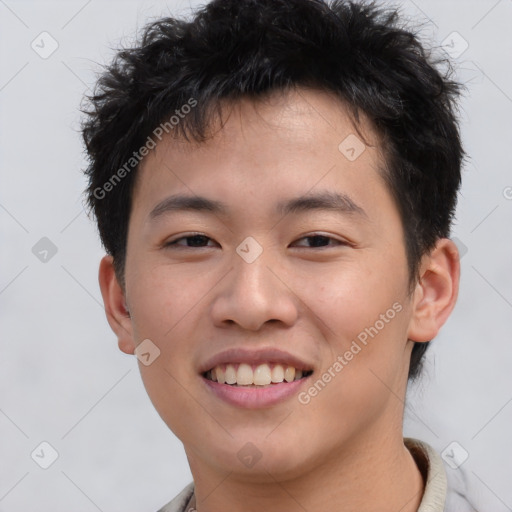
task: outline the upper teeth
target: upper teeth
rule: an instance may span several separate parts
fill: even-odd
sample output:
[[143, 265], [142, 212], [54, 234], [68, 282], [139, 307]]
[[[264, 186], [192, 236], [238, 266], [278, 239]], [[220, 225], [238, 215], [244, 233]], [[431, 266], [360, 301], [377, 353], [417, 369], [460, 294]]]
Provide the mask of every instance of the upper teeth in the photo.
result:
[[291, 366], [284, 366], [280, 364], [273, 364], [266, 363], [257, 365], [253, 367], [245, 363], [235, 364], [217, 365], [205, 375], [213, 380], [221, 383], [241, 385], [257, 385], [264, 386], [273, 383], [290, 382], [302, 378], [303, 374], [302, 370], [298, 370]]

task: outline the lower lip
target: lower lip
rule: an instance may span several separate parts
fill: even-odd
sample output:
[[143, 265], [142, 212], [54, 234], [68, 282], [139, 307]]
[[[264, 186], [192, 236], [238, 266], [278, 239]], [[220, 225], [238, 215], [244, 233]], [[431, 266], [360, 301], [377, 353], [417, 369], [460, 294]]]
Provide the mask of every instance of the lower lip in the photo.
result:
[[311, 376], [290, 382], [284, 382], [277, 384], [273, 384], [267, 387], [245, 387], [222, 384], [202, 377], [203, 381], [215, 395], [230, 404], [239, 407], [250, 409], [254, 409], [268, 407], [279, 403], [297, 394], [299, 389]]

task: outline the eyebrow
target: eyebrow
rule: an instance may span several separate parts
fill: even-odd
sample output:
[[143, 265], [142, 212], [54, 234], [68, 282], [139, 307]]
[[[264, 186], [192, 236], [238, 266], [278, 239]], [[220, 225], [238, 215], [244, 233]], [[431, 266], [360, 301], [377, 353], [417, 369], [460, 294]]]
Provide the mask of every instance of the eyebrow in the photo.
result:
[[155, 208], [148, 214], [151, 221], [166, 213], [174, 211], [186, 211], [209, 212], [215, 214], [226, 215], [228, 212], [227, 206], [218, 201], [199, 196], [173, 195], [166, 198], [155, 206]]
[[[359, 217], [368, 219], [368, 216], [364, 209], [356, 203], [346, 194], [327, 191], [323, 191], [318, 193], [305, 195], [279, 202], [276, 206], [276, 213], [283, 216], [294, 213], [300, 213], [315, 210], [320, 210], [333, 211], [345, 214], [354, 214]], [[154, 220], [166, 213], [177, 211], [183, 211], [206, 212], [218, 215], [226, 216], [229, 212], [227, 205], [219, 201], [200, 196], [173, 195], [164, 199], [153, 208], [149, 215], [149, 220]]]
[[284, 216], [293, 213], [297, 213], [315, 210], [322, 210], [333, 211], [346, 214], [353, 214], [368, 219], [368, 216], [364, 209], [346, 194], [342, 193], [336, 193], [328, 191], [324, 191], [313, 194], [309, 194], [296, 198], [278, 203], [277, 208], [277, 212]]

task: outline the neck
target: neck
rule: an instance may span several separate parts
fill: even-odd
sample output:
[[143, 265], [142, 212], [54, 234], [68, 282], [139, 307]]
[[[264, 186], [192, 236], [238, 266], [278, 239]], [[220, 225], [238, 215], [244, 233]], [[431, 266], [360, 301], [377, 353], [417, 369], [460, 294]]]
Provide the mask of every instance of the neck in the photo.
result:
[[424, 485], [423, 478], [412, 456], [403, 443], [402, 429], [391, 437], [373, 436], [374, 442], [369, 442], [367, 438], [351, 440], [349, 449], [337, 450], [327, 459], [323, 459], [319, 465], [313, 465], [296, 477], [280, 480], [267, 472], [258, 482], [244, 480], [229, 472], [221, 473], [204, 465], [196, 464], [193, 457], [188, 454], [195, 483], [195, 509], [199, 512], [221, 512], [233, 510], [277, 512], [299, 512], [319, 510], [336, 510], [347, 512], [417, 512], [423, 495]]

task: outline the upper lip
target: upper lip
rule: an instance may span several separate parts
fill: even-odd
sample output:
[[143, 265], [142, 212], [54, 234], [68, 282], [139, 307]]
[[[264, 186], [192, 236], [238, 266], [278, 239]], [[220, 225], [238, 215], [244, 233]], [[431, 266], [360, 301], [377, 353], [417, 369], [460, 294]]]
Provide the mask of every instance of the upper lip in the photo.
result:
[[273, 363], [291, 366], [299, 370], [308, 371], [313, 370], [313, 366], [300, 358], [294, 355], [282, 350], [274, 348], [261, 348], [252, 350], [245, 348], [233, 348], [218, 353], [204, 362], [200, 367], [199, 372], [204, 373], [221, 364], [238, 363], [256, 364], [265, 363]]

